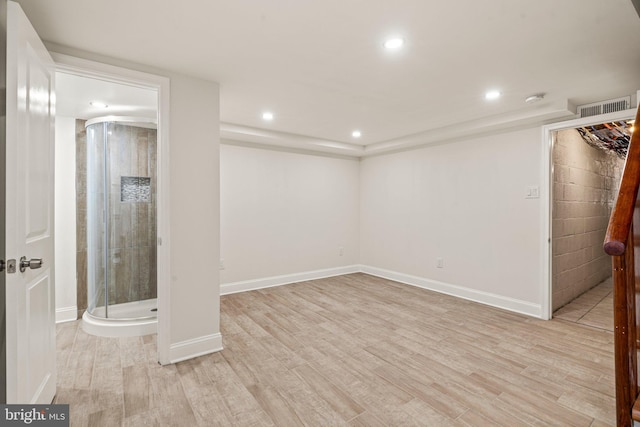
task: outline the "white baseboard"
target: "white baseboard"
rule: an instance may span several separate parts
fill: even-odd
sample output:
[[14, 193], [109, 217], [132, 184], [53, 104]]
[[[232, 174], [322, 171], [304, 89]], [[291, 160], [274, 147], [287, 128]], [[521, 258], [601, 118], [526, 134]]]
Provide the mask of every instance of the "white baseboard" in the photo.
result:
[[364, 273], [418, 287], [461, 298], [533, 317], [542, 318], [542, 308], [540, 305], [499, 295], [428, 279], [364, 265], [360, 265], [360, 271]]
[[72, 306], [70, 307], [56, 308], [56, 323], [60, 323], [73, 321], [77, 320], [77, 311], [78, 311], [76, 306]]
[[235, 282], [225, 284], [221, 284], [220, 291], [221, 295], [226, 295], [241, 292], [255, 290], [294, 283], [325, 278], [329, 277], [360, 272], [361, 270], [359, 265], [347, 266], [292, 274], [245, 281]]
[[223, 349], [222, 342], [222, 335], [219, 333], [204, 336], [172, 344], [169, 351], [170, 363], [175, 363], [208, 354], [220, 351]]
[[353, 265], [349, 266], [299, 273], [231, 283], [221, 285], [221, 295], [225, 295], [312, 280], [335, 276], [360, 272], [441, 293], [469, 300], [483, 304], [538, 318], [543, 318], [541, 305], [504, 296], [429, 279], [365, 265]]

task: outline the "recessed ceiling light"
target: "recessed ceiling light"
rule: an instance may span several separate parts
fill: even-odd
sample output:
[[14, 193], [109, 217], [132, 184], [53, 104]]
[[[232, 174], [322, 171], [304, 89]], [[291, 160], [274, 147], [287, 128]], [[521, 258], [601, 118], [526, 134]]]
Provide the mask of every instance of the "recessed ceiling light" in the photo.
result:
[[263, 120], [269, 121], [273, 120], [274, 116], [273, 113], [269, 112], [264, 112], [262, 115]]
[[395, 38], [390, 38], [386, 40], [383, 44], [383, 46], [387, 49], [397, 49], [403, 46], [404, 44], [404, 39], [397, 37], [393, 37]]
[[352, 137], [356, 138], [360, 138], [362, 134], [361, 131], [357, 130], [354, 130], [352, 133]]
[[486, 100], [496, 100], [496, 99], [500, 98], [501, 94], [499, 91], [495, 90], [491, 90], [491, 91], [486, 92], [485, 97]]
[[108, 106], [106, 103], [98, 101], [91, 101], [89, 104], [94, 107], [99, 108], [108, 108]]

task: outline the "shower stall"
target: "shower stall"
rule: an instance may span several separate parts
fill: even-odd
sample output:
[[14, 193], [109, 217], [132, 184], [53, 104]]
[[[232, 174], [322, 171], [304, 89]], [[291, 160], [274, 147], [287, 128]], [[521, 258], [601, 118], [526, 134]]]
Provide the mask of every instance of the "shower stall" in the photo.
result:
[[103, 336], [129, 336], [144, 335], [156, 332], [157, 319], [156, 196], [156, 128], [155, 121], [143, 118], [110, 116], [88, 120], [86, 124], [86, 187], [87, 285], [87, 309], [83, 315], [83, 328], [90, 333]]

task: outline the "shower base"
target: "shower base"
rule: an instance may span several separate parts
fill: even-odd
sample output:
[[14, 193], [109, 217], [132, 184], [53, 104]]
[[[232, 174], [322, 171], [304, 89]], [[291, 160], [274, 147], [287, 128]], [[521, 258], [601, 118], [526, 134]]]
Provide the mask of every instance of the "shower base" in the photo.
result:
[[157, 319], [156, 314], [157, 302], [156, 298], [142, 301], [111, 305], [108, 308], [108, 312], [109, 318], [104, 318], [105, 310], [104, 306], [95, 308], [92, 315], [86, 310], [82, 317], [82, 327], [85, 332], [94, 335], [106, 337], [116, 337], [139, 336], [153, 334], [157, 332]]

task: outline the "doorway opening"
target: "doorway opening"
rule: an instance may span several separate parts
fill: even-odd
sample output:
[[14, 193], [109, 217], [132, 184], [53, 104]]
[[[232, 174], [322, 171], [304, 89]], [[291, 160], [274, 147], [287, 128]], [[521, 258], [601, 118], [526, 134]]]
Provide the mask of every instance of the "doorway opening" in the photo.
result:
[[555, 317], [611, 331], [613, 322], [612, 311], [611, 261], [602, 248], [610, 215], [617, 196], [619, 183], [623, 170], [634, 110], [625, 111], [580, 119], [553, 125], [545, 128], [548, 137], [549, 175], [549, 198], [548, 213], [549, 217], [548, 260], [548, 317]]
[[[158, 361], [168, 364], [170, 303], [167, 297], [170, 282], [168, 128], [169, 78], [162, 77], [60, 54], [52, 53], [56, 66], [57, 105], [56, 124], [56, 321], [68, 321], [90, 316], [91, 322], [84, 321], [83, 326], [88, 332], [104, 336], [122, 336], [143, 335], [157, 331]], [[137, 313], [142, 308], [148, 308], [144, 313]], [[86, 138], [90, 132], [95, 138]]]
[[[156, 313], [149, 310], [156, 308], [157, 286], [156, 227], [157, 149], [156, 136], [157, 110], [157, 91], [73, 75], [58, 71], [56, 75], [58, 107], [56, 114], [57, 177], [56, 208], [57, 216], [56, 262], [57, 306], [70, 307], [75, 297], [77, 317], [83, 319], [82, 326], [89, 333], [105, 336], [123, 336], [144, 335], [156, 332]], [[135, 185], [129, 182], [133, 178], [148, 185]], [[68, 314], [72, 318], [76, 317], [71, 309]], [[75, 197], [67, 197], [66, 193], [75, 193]]]

